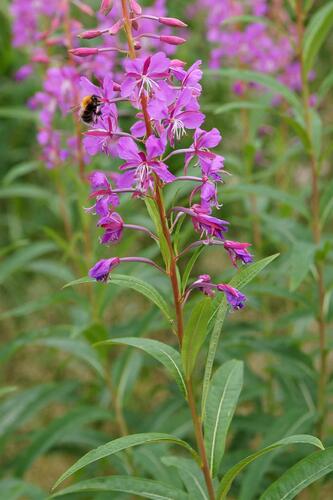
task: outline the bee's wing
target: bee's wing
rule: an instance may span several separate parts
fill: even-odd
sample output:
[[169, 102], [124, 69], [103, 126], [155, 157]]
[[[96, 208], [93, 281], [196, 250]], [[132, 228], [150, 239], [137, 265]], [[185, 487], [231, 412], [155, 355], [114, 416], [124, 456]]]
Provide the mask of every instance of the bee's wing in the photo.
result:
[[70, 109], [71, 112], [76, 112], [80, 110], [81, 108], [81, 104], [77, 104], [79, 105], [72, 106]]

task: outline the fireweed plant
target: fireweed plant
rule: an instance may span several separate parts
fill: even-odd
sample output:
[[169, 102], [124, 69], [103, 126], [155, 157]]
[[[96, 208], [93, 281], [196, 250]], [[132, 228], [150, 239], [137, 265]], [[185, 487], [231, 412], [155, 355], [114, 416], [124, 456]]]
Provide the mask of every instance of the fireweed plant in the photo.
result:
[[[101, 245], [115, 245], [130, 231], [138, 231], [155, 241], [160, 251], [160, 260], [139, 256], [108, 256], [95, 263], [89, 272], [90, 281], [121, 284], [140, 292], [160, 309], [168, 322], [171, 330], [178, 342], [179, 351], [167, 343], [140, 337], [123, 337], [99, 342], [98, 349], [117, 344], [135, 347], [142, 350], [163, 364], [169, 374], [177, 383], [191, 414], [196, 447], [174, 435], [154, 432], [126, 435], [127, 428], [123, 425], [123, 436], [100, 446], [84, 455], [61, 476], [55, 487], [76, 472], [96, 461], [126, 450], [132, 475], [135, 471], [132, 447], [152, 443], [166, 443], [183, 448], [191, 458], [165, 457], [163, 464], [176, 466], [185, 487], [131, 475], [102, 477], [77, 483], [53, 494], [52, 497], [83, 492], [122, 492], [147, 498], [194, 499], [222, 499], [226, 497], [237, 475], [248, 465], [260, 457], [283, 446], [300, 443], [323, 447], [319, 440], [309, 435], [289, 436], [254, 453], [235, 464], [221, 477], [221, 462], [225, 451], [227, 435], [242, 387], [243, 367], [241, 361], [231, 360], [214, 370], [214, 361], [222, 323], [229, 308], [235, 311], [243, 309], [247, 298], [240, 290], [277, 255], [253, 263], [250, 244], [226, 239], [230, 223], [216, 216], [216, 211], [221, 208], [218, 197], [218, 187], [223, 181], [224, 171], [223, 158], [213, 150], [222, 141], [218, 129], [202, 129], [205, 116], [200, 109], [201, 79], [200, 60], [188, 68], [183, 61], [171, 58], [161, 49], [151, 55], [140, 52], [145, 39], [155, 39], [166, 45], [176, 46], [185, 43], [183, 36], [140, 31], [140, 24], [147, 16], [136, 0], [122, 0], [115, 7], [120, 16], [113, 25], [103, 29], [91, 29], [82, 33], [80, 38], [93, 39], [107, 33], [111, 36], [109, 47], [78, 47], [70, 50], [77, 57], [90, 58], [102, 52], [118, 52], [124, 55], [123, 71], [114, 78], [105, 76], [102, 84], [97, 85], [85, 77], [81, 79], [81, 91], [88, 95], [97, 95], [101, 102], [95, 121], [86, 133], [83, 142], [89, 154], [106, 153], [111, 165], [120, 163], [119, 170], [95, 171], [89, 175], [92, 205], [85, 210], [98, 216], [97, 226], [102, 230]], [[261, 499], [293, 498], [298, 492], [325, 473], [311, 464], [312, 456], [296, 464], [296, 472], [288, 471], [262, 494]], [[233, 266], [240, 269], [230, 282], [215, 282], [208, 273], [191, 277], [193, 266], [201, 251], [214, 244], [227, 253]], [[148, 265], [163, 278], [169, 280], [173, 300], [172, 307], [153, 285], [135, 277], [115, 274], [115, 270], [129, 262]], [[133, 204], [144, 203], [156, 230], [126, 222], [120, 212], [122, 197], [131, 194]], [[194, 371], [199, 369], [199, 354], [209, 333], [210, 339], [201, 388], [193, 376]], [[187, 203], [166, 205], [165, 196], [172, 185], [179, 185], [180, 192], [189, 193]], [[151, 22], [185, 30], [185, 25], [180, 19], [148, 15]], [[181, 243], [181, 232], [188, 219], [198, 238], [183, 249]], [[128, 131], [123, 129], [120, 111], [125, 104], [132, 110], [133, 124]], [[101, 11], [107, 15], [112, 7], [111, 0], [102, 0]], [[192, 134], [189, 147], [178, 147], [184, 134]], [[128, 47], [117, 45], [113, 36], [123, 33]], [[170, 166], [170, 159], [179, 166], [176, 173]], [[326, 451], [315, 453], [326, 460]], [[200, 413], [196, 398], [201, 395]], [[190, 297], [198, 300], [193, 307]]]

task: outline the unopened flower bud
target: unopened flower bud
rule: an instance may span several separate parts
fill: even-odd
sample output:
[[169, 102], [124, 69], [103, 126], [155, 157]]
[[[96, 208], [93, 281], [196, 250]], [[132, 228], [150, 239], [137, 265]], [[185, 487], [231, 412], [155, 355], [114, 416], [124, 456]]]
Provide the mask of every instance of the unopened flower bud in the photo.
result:
[[176, 18], [166, 17], [159, 17], [158, 20], [160, 23], [169, 26], [174, 27], [178, 27], [182, 28], [187, 27], [187, 24]]
[[141, 7], [136, 0], [130, 0], [130, 7], [133, 12], [137, 15], [141, 15], [142, 13], [142, 9]]
[[139, 41], [135, 41], [134, 44], [135, 51], [136, 50], [140, 50], [142, 47], [141, 43]]
[[170, 65], [172, 67], [176, 68], [181, 67], [181, 68], [185, 66], [187, 64], [183, 61], [178, 59], [172, 59]]
[[85, 39], [92, 39], [100, 36], [104, 33], [102, 31], [98, 30], [89, 30], [84, 32], [83, 32], [77, 36], [80, 38]]
[[123, 25], [123, 21], [124, 20], [120, 19], [108, 29], [108, 33], [111, 35], [115, 35], [119, 32]]
[[99, 10], [100, 12], [101, 13], [106, 16], [110, 11], [112, 8], [113, 4], [113, 0], [102, 0], [101, 5]]
[[186, 41], [186, 40], [180, 37], [174, 36], [163, 35], [158, 38], [163, 42], [172, 45], [180, 45], [185, 43]]
[[73, 55], [80, 57], [86, 57], [97, 54], [99, 51], [99, 49], [97, 48], [84, 47], [82, 48], [78, 48], [69, 50], [69, 52]]

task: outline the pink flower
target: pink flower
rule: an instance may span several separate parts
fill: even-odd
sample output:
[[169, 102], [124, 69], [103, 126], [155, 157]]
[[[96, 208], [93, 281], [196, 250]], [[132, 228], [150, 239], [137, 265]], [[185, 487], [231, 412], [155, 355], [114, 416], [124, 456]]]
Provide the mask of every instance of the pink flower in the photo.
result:
[[146, 152], [140, 151], [133, 139], [129, 138], [121, 138], [119, 141], [118, 155], [127, 162], [120, 167], [123, 170], [128, 170], [132, 172], [133, 178], [133, 182], [138, 190], [145, 194], [148, 190], [153, 188], [154, 180], [154, 174], [165, 183], [171, 182], [175, 179], [174, 175], [170, 173], [166, 164], [162, 162], [159, 158], [164, 152], [165, 148], [165, 140], [151, 135], [146, 142]]
[[98, 281], [107, 281], [108, 278], [111, 271], [120, 264], [120, 259], [117, 257], [113, 257], [115, 258], [103, 259], [99, 261], [90, 269], [89, 274], [90, 277], [97, 280]]
[[218, 284], [217, 287], [218, 290], [224, 292], [227, 300], [230, 305], [236, 310], [243, 308], [245, 304], [246, 298], [247, 297], [238, 290], [237, 289], [226, 284]]
[[224, 247], [228, 252], [233, 264], [233, 265], [237, 267], [237, 260], [241, 260], [243, 263], [247, 264], [253, 261], [253, 257], [247, 250], [247, 248], [252, 245], [249, 243], [242, 243], [234, 241], [226, 240], [224, 243]]
[[86, 132], [83, 141], [84, 146], [88, 154], [92, 156], [100, 152], [113, 156], [117, 156], [118, 151], [117, 146], [119, 139], [119, 131], [117, 125], [117, 117], [108, 115], [106, 119], [99, 119], [96, 124], [96, 128], [92, 128]]
[[124, 97], [140, 97], [144, 89], [149, 93], [159, 87], [157, 82], [162, 78], [167, 76], [170, 65], [170, 61], [163, 52], [159, 52], [146, 58], [140, 58], [133, 60], [127, 59], [124, 63], [126, 74], [125, 78], [121, 86], [121, 95]]
[[118, 213], [114, 212], [109, 214], [108, 214], [103, 217], [98, 221], [97, 226], [102, 227], [105, 231], [104, 235], [101, 237], [100, 242], [103, 244], [116, 243], [121, 239], [123, 232], [124, 223], [121, 217]]

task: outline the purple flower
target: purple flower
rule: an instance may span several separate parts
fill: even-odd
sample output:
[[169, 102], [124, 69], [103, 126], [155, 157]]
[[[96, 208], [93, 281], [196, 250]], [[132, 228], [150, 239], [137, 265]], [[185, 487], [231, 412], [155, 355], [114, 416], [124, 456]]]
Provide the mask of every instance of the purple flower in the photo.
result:
[[172, 68], [172, 72], [175, 76], [181, 83], [182, 89], [187, 89], [191, 90], [193, 96], [200, 96], [202, 89], [201, 85], [198, 83], [202, 78], [202, 71], [198, 68], [201, 64], [201, 60], [197, 60], [186, 72], [182, 67], [176, 68]]
[[190, 89], [186, 89], [182, 91], [171, 105], [162, 107], [160, 101], [155, 101], [149, 109], [154, 119], [161, 120], [167, 131], [167, 135], [171, 146], [174, 146], [175, 139], [179, 140], [186, 132], [186, 129], [196, 129], [202, 124], [205, 118], [204, 114], [199, 111], [199, 106]]
[[218, 290], [224, 293], [229, 304], [236, 310], [241, 309], [245, 306], [246, 296], [242, 294], [239, 290], [226, 284], [218, 284], [217, 287]]
[[107, 281], [108, 278], [110, 273], [115, 267], [119, 265], [120, 261], [121, 260], [117, 257], [113, 257], [115, 258], [103, 259], [99, 261], [90, 269], [89, 274], [90, 277], [97, 280], [98, 281]]
[[124, 97], [140, 97], [144, 89], [149, 93], [159, 87], [157, 81], [162, 78], [167, 76], [170, 65], [170, 61], [163, 52], [159, 52], [146, 58], [138, 58], [134, 60], [127, 59], [124, 64], [126, 72], [126, 76], [121, 86], [121, 95]]
[[233, 265], [237, 267], [237, 260], [241, 260], [245, 264], [251, 263], [253, 260], [253, 256], [246, 250], [252, 244], [244, 242], [244, 243], [228, 240], [224, 241], [224, 247], [228, 252], [233, 264]]
[[140, 151], [133, 139], [129, 138], [121, 138], [119, 141], [119, 148], [118, 153], [120, 157], [127, 161], [120, 168], [123, 170], [128, 170], [132, 172], [133, 178], [133, 183], [140, 192], [145, 193], [150, 189], [153, 189], [154, 181], [154, 174], [165, 183], [171, 182], [175, 179], [174, 175], [170, 173], [166, 164], [162, 162], [159, 158], [164, 152], [165, 148], [165, 140], [151, 135], [146, 142], [146, 152]]
[[114, 212], [104, 216], [98, 221], [97, 226], [104, 228], [105, 232], [99, 241], [103, 244], [110, 244], [118, 242], [122, 236], [124, 224], [121, 217], [118, 213]]
[[91, 207], [85, 210], [88, 212], [105, 216], [109, 214], [110, 207], [119, 206], [119, 199], [116, 193], [113, 192], [111, 185], [106, 176], [103, 172], [96, 171], [89, 175], [89, 180], [91, 185], [92, 191], [89, 198], [95, 198], [96, 200], [95, 204]]
[[199, 275], [198, 279], [194, 282], [192, 284], [189, 288], [196, 288], [206, 295], [212, 297], [214, 297], [215, 293], [213, 289], [214, 285], [212, 283], [210, 275], [206, 274], [202, 274], [204, 275]]
[[185, 170], [194, 156], [197, 156], [203, 171], [206, 175], [211, 175], [214, 180], [221, 180], [221, 179], [218, 173], [223, 167], [223, 157], [212, 153], [209, 149], [217, 146], [221, 140], [221, 133], [215, 128], [209, 131], [205, 131], [199, 128], [194, 132], [194, 142], [190, 148], [190, 152], [186, 154], [185, 159], [186, 157]]
[[117, 117], [110, 115], [105, 119], [99, 119], [96, 124], [96, 128], [89, 129], [85, 134], [83, 141], [84, 146], [88, 154], [92, 156], [100, 152], [104, 153], [111, 156], [117, 156], [118, 152], [117, 144], [119, 139], [119, 130], [117, 124]]
[[226, 221], [215, 217], [210, 215], [210, 210], [199, 205], [195, 204], [189, 209], [181, 207], [176, 207], [174, 210], [181, 213], [185, 213], [191, 216], [194, 228], [197, 232], [201, 233], [201, 237], [205, 236], [207, 238], [211, 237], [215, 237], [219, 239], [224, 240], [224, 235], [223, 233], [227, 231], [229, 223]]

